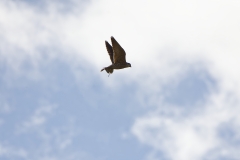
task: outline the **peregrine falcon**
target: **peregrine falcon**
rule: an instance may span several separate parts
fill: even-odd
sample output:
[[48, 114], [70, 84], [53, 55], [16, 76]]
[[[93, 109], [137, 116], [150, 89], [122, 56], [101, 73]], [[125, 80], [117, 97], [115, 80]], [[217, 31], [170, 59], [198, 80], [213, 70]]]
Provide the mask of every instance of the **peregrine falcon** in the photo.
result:
[[121, 69], [129, 67], [131, 67], [131, 64], [126, 62], [126, 57], [125, 59], [126, 54], [124, 50], [114, 38], [113, 36], [111, 37], [112, 47], [106, 40], [105, 43], [106, 47], [112, 63], [110, 66], [106, 67], [104, 67], [101, 71], [105, 70], [109, 75], [113, 73], [114, 69]]

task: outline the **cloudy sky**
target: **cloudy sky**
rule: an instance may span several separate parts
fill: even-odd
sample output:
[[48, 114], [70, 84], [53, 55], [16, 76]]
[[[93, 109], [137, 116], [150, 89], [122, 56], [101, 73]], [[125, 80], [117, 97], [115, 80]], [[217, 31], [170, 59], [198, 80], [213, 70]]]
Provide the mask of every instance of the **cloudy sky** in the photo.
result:
[[[240, 154], [240, 70], [240, 1], [234, 0], [152, 0], [148, 1], [142, 0], [41, 0], [0, 0], [0, 160], [137, 160], [239, 160]], [[106, 72], [99, 72], [102, 68], [111, 64], [103, 41], [110, 40], [110, 36], [114, 36], [125, 50], [127, 60], [133, 67], [117, 71], [109, 77]]]

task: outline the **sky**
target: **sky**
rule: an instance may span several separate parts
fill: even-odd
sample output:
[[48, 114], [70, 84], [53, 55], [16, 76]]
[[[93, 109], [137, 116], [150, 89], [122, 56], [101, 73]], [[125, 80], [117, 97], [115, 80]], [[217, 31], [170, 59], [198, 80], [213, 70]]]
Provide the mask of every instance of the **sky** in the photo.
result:
[[[134, 160], [239, 160], [240, 154], [240, 76], [239, 72], [240, 46], [240, 1], [232, 0], [167, 0], [120, 0], [51, 0], [0, 0], [0, 160]], [[102, 68], [108, 66], [111, 62], [105, 47], [105, 40], [110, 41], [112, 35], [126, 51], [126, 59], [133, 67], [115, 71], [110, 77], [106, 72], [99, 72]]]

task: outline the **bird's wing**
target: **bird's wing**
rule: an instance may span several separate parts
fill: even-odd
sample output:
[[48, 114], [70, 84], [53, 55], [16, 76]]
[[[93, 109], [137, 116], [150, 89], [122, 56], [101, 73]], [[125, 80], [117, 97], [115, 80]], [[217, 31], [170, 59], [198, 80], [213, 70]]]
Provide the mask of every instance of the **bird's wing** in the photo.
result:
[[114, 55], [113, 56], [114, 63], [126, 63], [126, 59], [125, 58], [126, 54], [124, 50], [114, 38], [115, 37], [111, 37], [111, 40], [113, 48]]
[[111, 45], [106, 41], [105, 42], [106, 48], [110, 57], [111, 62], [114, 63], [113, 58], [113, 49]]

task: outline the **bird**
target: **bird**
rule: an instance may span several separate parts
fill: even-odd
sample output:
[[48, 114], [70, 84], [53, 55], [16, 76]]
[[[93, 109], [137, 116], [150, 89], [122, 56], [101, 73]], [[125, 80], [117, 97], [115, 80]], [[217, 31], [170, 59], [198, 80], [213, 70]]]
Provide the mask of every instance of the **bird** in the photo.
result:
[[114, 69], [125, 69], [123, 68], [131, 67], [131, 64], [127, 62], [126, 61], [126, 53], [122, 47], [120, 45], [115, 39], [112, 35], [111, 37], [112, 47], [106, 40], [105, 42], [106, 48], [109, 55], [110, 59], [112, 63], [112, 64], [107, 67], [104, 67], [101, 71], [101, 73], [104, 69], [109, 75], [108, 76], [113, 73]]

